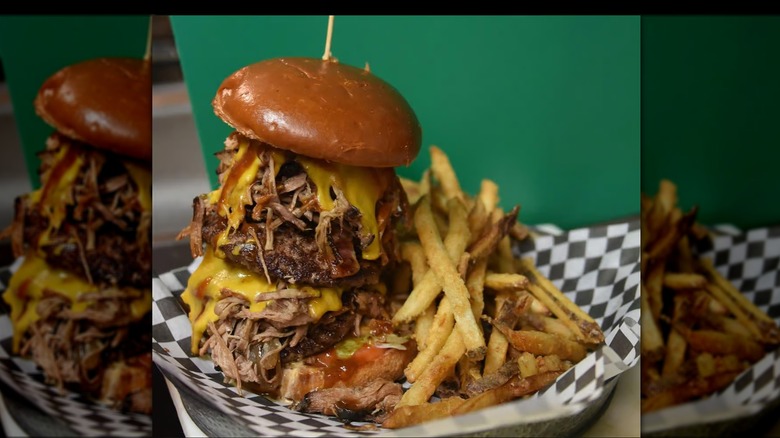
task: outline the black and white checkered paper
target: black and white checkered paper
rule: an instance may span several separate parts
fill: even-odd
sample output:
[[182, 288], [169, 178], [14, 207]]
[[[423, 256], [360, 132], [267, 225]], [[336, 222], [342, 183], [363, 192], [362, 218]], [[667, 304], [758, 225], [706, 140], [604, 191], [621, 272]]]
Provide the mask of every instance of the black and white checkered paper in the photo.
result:
[[[82, 436], [112, 436], [123, 437], [152, 435], [152, 421], [149, 415], [119, 412], [79, 394], [69, 392], [63, 395], [56, 387], [45, 384], [42, 372], [33, 361], [12, 355], [12, 342], [13, 330], [6, 306], [3, 302], [0, 306], [0, 389], [5, 397], [24, 397], [33, 405], [52, 417], [60, 420], [71, 430], [62, 432]], [[13, 265], [0, 270], [0, 296], [6, 288], [12, 274], [21, 265], [22, 259], [17, 259]], [[36, 435], [36, 431], [25, 431], [31, 435]]]
[[[730, 226], [714, 227], [715, 236], [700, 249], [702, 256], [712, 260], [717, 270], [760, 309], [780, 324], [780, 226], [757, 229], [742, 233]], [[642, 431], [646, 434], [706, 423], [727, 421], [756, 414], [780, 397], [780, 348], [770, 353], [736, 378], [730, 386], [710, 397], [643, 415], [642, 420]]]
[[444, 419], [397, 431], [384, 430], [367, 432], [348, 430], [339, 421], [322, 415], [298, 413], [264, 397], [245, 392], [241, 397], [233, 386], [223, 384], [223, 375], [214, 369], [214, 362], [190, 355], [191, 325], [178, 300], [199, 260], [186, 267], [163, 274], [153, 280], [153, 357], [156, 364], [176, 386], [185, 385], [213, 406], [215, 415], [226, 415], [234, 422], [243, 426], [247, 434], [266, 436], [360, 436], [370, 434], [420, 436], [465, 434], [529, 423], [565, 418], [583, 411], [588, 404], [602, 397], [606, 382], [636, 364], [639, 358], [640, 274], [640, 229], [636, 221], [575, 230], [565, 233], [550, 234], [542, 228], [535, 229], [534, 237], [515, 247], [516, 254], [534, 259], [541, 272], [547, 276], [569, 297], [598, 321], [606, 334], [606, 343], [557, 379], [555, 383], [533, 396], [461, 416]]

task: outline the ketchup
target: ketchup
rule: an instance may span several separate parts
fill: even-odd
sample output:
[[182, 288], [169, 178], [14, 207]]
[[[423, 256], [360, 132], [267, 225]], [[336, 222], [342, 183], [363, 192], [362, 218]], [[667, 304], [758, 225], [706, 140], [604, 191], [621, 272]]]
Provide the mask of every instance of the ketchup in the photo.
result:
[[370, 345], [363, 345], [356, 352], [346, 359], [340, 359], [333, 348], [314, 357], [314, 366], [318, 367], [325, 368], [324, 388], [331, 388], [339, 382], [346, 382], [352, 377], [363, 364], [380, 360], [386, 349], [381, 348]]

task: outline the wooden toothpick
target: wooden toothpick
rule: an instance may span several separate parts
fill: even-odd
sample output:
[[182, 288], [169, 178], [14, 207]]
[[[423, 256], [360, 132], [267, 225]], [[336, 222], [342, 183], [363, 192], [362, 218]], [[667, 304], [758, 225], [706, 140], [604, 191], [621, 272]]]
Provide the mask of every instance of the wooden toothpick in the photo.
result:
[[328, 21], [328, 25], [326, 39], [325, 50], [322, 59], [324, 61], [328, 61], [332, 55], [331, 50], [331, 44], [333, 29], [334, 20], [334, 16], [330, 14]]
[[148, 62], [151, 61], [152, 49], [152, 17], [150, 14], [148, 25], [148, 30], [146, 46], [145, 53], [143, 59]]

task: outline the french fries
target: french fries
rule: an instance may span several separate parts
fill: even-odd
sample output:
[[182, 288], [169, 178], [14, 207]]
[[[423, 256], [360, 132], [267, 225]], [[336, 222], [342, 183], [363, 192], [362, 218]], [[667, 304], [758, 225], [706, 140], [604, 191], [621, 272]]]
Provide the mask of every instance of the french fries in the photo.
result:
[[[483, 180], [478, 194], [474, 198], [464, 193], [447, 156], [439, 148], [431, 147], [432, 165], [419, 182], [408, 180], [401, 181], [414, 207], [413, 232], [401, 238], [401, 259], [410, 265], [412, 289], [392, 318], [395, 325], [412, 324], [419, 350], [404, 372], [410, 387], [383, 422], [385, 428], [401, 428], [442, 417], [462, 414], [532, 394], [548, 385], [605, 340], [598, 324], [570, 300], [538, 271], [531, 260], [520, 261], [513, 255], [511, 239], [525, 239], [529, 234], [528, 229], [517, 221], [519, 205], [506, 213], [499, 207], [498, 185], [489, 180]], [[458, 386], [452, 394], [452, 381]]]
[[767, 351], [780, 344], [780, 330], [772, 319], [754, 305], [714, 268], [710, 260], [695, 257], [691, 243], [706, 237], [706, 229], [695, 222], [697, 207], [684, 214], [677, 205], [677, 188], [671, 181], [662, 180], [657, 195], [642, 197], [642, 331], [642, 412], [649, 412], [707, 396], [729, 385], [739, 373], [763, 357]]

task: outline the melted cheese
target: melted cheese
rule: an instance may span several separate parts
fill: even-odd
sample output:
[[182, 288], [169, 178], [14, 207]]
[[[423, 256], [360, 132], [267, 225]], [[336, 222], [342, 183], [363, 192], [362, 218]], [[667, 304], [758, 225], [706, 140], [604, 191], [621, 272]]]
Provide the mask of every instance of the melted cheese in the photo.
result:
[[374, 235], [373, 241], [363, 250], [362, 259], [373, 260], [379, 258], [382, 249], [376, 217], [376, 205], [387, 187], [386, 178], [381, 178], [387, 173], [375, 169], [358, 167], [326, 162], [298, 156], [297, 160], [301, 163], [309, 177], [317, 188], [317, 197], [322, 210], [328, 211], [334, 208], [335, 204], [330, 191], [335, 187], [341, 190], [350, 204], [357, 208], [361, 214], [360, 219], [362, 227], [361, 233], [365, 235]]
[[[94, 302], [81, 298], [85, 294], [98, 292], [98, 287], [89, 283], [77, 276], [66, 271], [49, 266], [44, 259], [32, 253], [25, 255], [24, 261], [11, 278], [9, 286], [3, 294], [3, 299], [11, 308], [11, 321], [14, 329], [13, 342], [13, 351], [17, 354], [22, 337], [29, 327], [38, 320], [37, 306], [45, 291], [58, 294], [70, 300], [72, 312], [81, 312], [89, 308]], [[140, 320], [145, 314], [151, 310], [151, 292], [132, 288], [121, 289], [134, 297], [130, 304], [131, 313], [133, 320]]]
[[[376, 215], [376, 205], [394, 176], [393, 170], [387, 169], [375, 169], [344, 165], [299, 156], [294, 159], [302, 165], [308, 176], [317, 188], [317, 199], [322, 211], [332, 210], [336, 205], [330, 191], [335, 187], [342, 191], [349, 203], [358, 209], [362, 227], [361, 234], [374, 236], [373, 241], [362, 251], [362, 259], [373, 260], [380, 258], [382, 247]], [[230, 233], [238, 227], [246, 214], [246, 206], [252, 204], [249, 188], [257, 178], [259, 169], [263, 165], [261, 157], [261, 144], [241, 139], [233, 163], [221, 187], [208, 194], [209, 203], [217, 205], [218, 214], [228, 219], [228, 226], [217, 239], [217, 248], [227, 243]], [[286, 161], [285, 156], [278, 151], [273, 151], [271, 155], [274, 163], [274, 177], [278, 174], [280, 168]], [[217, 249], [217, 255], [223, 257], [221, 251]]]
[[143, 210], [149, 212], [152, 210], [151, 194], [151, 173], [149, 169], [136, 163], [129, 161], [124, 161], [124, 165], [137, 188], [139, 201]]
[[29, 194], [30, 201], [41, 206], [40, 210], [42, 215], [48, 219], [48, 228], [39, 236], [38, 247], [44, 246], [49, 243], [51, 234], [58, 230], [66, 215], [68, 205], [74, 204], [72, 188], [84, 162], [84, 159], [77, 150], [64, 143], [55, 155], [55, 164], [49, 171], [45, 182], [42, 188]]
[[[265, 277], [256, 274], [241, 267], [227, 262], [216, 255], [212, 249], [208, 249], [196, 271], [190, 276], [186, 290], [182, 294], [181, 298], [189, 307], [188, 316], [192, 325], [192, 333], [191, 348], [193, 354], [197, 354], [202, 337], [209, 323], [217, 321], [218, 317], [215, 311], [216, 303], [221, 297], [221, 291], [224, 287], [242, 296], [249, 302], [249, 311], [254, 313], [262, 311], [270, 301], [257, 301], [258, 295], [277, 290], [277, 283], [268, 283]], [[309, 314], [317, 321], [328, 311], [341, 310], [341, 290], [334, 288], [324, 288], [316, 289], [305, 285], [301, 289], [311, 291], [318, 291], [319, 297], [309, 299]]]

